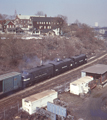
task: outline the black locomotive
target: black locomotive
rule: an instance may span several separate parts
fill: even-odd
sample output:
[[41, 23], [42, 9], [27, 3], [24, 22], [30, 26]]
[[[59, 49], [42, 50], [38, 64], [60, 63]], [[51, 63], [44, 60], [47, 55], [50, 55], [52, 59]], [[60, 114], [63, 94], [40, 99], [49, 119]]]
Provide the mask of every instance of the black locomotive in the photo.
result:
[[68, 58], [61, 60], [53, 61], [46, 65], [39, 66], [35, 68], [33, 68], [29, 70], [24, 70], [22, 73], [22, 84], [24, 88], [27, 86], [27, 85], [36, 83], [52, 77], [60, 74], [67, 71], [79, 66], [86, 63], [87, 62], [87, 58], [85, 54], [80, 54], [82, 55], [73, 56], [72, 58]]
[[21, 72], [23, 73], [13, 72], [2, 75], [0, 75], [0, 95], [10, 92], [14, 90], [16, 90], [20, 88], [24, 88], [31, 84], [37, 83], [39, 82], [55, 76], [72, 69], [86, 63], [87, 62], [87, 58], [85, 54], [81, 54], [81, 55], [71, 57], [73, 58], [68, 58], [61, 60], [51, 62], [48, 64], [36, 67], [29, 70], [25, 70]]

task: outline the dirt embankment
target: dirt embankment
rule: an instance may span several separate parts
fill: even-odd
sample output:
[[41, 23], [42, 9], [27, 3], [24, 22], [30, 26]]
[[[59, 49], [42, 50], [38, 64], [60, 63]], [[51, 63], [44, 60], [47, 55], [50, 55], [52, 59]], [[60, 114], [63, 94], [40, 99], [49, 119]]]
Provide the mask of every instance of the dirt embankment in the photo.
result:
[[[43, 60], [45, 64], [52, 60], [56, 58], [64, 58], [69, 57], [83, 53], [88, 55], [89, 56], [90, 56], [99, 52], [106, 49], [106, 46], [105, 41], [95, 39], [93, 35], [91, 37], [87, 32], [87, 36], [82, 33], [78, 33], [77, 35], [73, 35], [69, 37], [63, 36], [53, 36], [55, 37], [50, 36], [44, 37], [41, 39], [35, 39], [27, 40], [21, 39], [22, 36], [12, 35], [0, 35], [0, 74], [6, 73], [12, 71], [19, 71], [19, 72], [23, 69], [35, 67], [41, 64], [41, 60]], [[5, 36], [5, 39], [1, 39], [4, 37]]]

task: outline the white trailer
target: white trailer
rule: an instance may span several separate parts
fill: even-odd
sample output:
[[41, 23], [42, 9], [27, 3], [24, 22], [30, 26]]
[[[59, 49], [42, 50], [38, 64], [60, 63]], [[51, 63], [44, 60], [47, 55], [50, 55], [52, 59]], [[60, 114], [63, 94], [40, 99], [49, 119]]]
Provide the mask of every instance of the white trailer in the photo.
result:
[[92, 81], [93, 79], [93, 77], [88, 76], [84, 76], [86, 77], [83, 77], [71, 83], [70, 84], [70, 93], [78, 95], [80, 94], [84, 94], [85, 92], [85, 94], [89, 92], [87, 91], [89, 91], [90, 87], [88, 87], [88, 83]]
[[31, 96], [27, 97], [23, 99], [22, 100], [22, 106], [23, 110], [29, 113], [30, 115], [36, 112], [36, 107], [40, 107], [39, 108], [47, 106], [47, 102], [52, 102], [53, 104], [53, 100], [57, 98], [58, 97], [58, 93], [56, 91], [52, 90], [48, 90], [44, 91], [40, 93], [35, 94]]

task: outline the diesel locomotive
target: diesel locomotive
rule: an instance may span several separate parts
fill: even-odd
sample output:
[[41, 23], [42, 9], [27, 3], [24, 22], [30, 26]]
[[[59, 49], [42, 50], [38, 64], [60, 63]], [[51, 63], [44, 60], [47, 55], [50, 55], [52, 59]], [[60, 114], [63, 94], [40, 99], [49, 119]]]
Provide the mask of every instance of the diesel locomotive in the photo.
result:
[[34, 84], [47, 79], [55, 76], [72, 69], [81, 65], [87, 63], [87, 58], [85, 54], [81, 54], [81, 55], [74, 56], [70, 58], [68, 58], [61, 60], [54, 61], [47, 63], [49, 64], [38, 66], [36, 67], [31, 69], [23, 70], [22, 73], [14, 72], [8, 73], [0, 76], [0, 94], [2, 94], [15, 90], [23, 88], [25, 88], [30, 85]]

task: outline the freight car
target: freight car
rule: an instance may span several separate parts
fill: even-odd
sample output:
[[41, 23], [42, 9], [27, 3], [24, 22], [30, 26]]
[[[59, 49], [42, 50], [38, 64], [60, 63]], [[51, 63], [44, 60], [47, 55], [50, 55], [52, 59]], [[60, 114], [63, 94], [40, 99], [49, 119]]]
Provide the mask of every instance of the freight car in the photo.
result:
[[12, 73], [8, 73], [6, 74], [0, 75], [0, 95], [4, 94], [17, 89], [22, 88], [22, 80], [21, 73], [15, 72], [10, 72]]
[[36, 68], [28, 69], [21, 72], [23, 73], [14, 72], [8, 73], [0, 76], [0, 94], [3, 94], [11, 91], [16, 90], [20, 88], [24, 88], [28, 86], [29, 85], [40, 82], [41, 81], [45, 80], [52, 77], [62, 73], [64, 72], [72, 69], [86, 63], [87, 62], [87, 58], [85, 54], [81, 54], [81, 55], [76, 56], [62, 60], [51, 62], [48, 64], [40, 66], [34, 67]]

